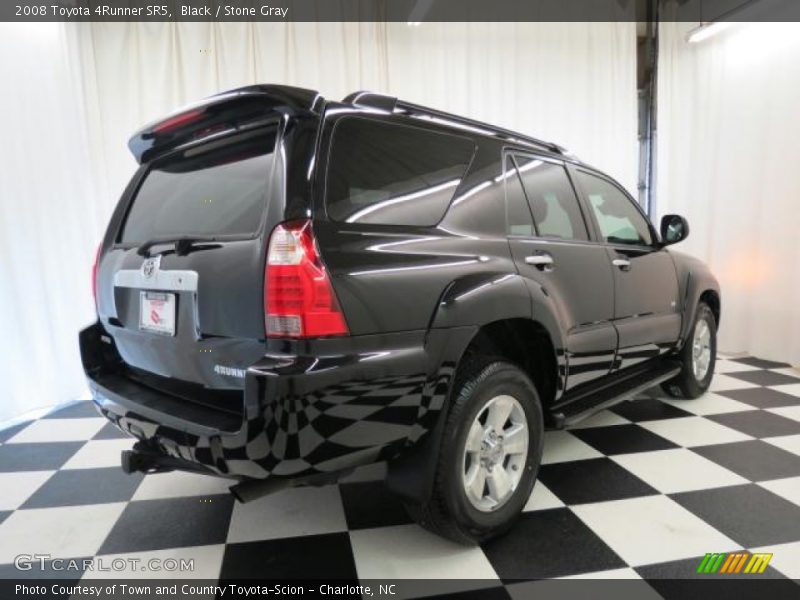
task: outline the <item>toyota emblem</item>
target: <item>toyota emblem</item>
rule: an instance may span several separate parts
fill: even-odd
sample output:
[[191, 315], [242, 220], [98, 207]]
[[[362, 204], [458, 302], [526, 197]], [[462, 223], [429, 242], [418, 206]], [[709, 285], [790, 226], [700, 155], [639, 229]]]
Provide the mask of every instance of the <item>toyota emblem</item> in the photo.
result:
[[155, 272], [158, 266], [158, 262], [157, 258], [147, 258], [142, 265], [142, 273], [145, 278], [151, 278]]

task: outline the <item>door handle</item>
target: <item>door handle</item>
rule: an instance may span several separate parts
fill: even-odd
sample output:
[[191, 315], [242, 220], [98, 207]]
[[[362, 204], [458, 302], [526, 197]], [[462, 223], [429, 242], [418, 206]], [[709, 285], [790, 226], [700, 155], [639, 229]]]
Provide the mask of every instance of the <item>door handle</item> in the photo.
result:
[[612, 264], [617, 267], [621, 270], [625, 271], [629, 271], [631, 267], [631, 263], [630, 260], [623, 258], [617, 258], [612, 260]]
[[542, 270], [551, 270], [554, 263], [553, 257], [548, 253], [538, 253], [525, 257], [524, 261], [526, 264], [535, 266]]

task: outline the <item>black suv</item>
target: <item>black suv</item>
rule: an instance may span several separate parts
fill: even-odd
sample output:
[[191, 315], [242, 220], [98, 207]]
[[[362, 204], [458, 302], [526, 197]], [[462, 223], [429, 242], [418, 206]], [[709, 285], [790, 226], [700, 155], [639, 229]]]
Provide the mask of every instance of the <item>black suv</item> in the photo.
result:
[[234, 495], [242, 502], [288, 486], [328, 484], [359, 465], [387, 461], [387, 483], [423, 525], [458, 542], [475, 543], [503, 532], [521, 511], [532, 490], [540, 462], [544, 428], [560, 428], [660, 383], [670, 395], [693, 399], [707, 390], [713, 374], [720, 309], [719, 285], [703, 263], [665, 248], [689, 234], [684, 218], [666, 215], [658, 235], [637, 204], [617, 183], [552, 143], [367, 91], [353, 94], [339, 102], [325, 100], [316, 91], [260, 84], [217, 95], [140, 130], [128, 144], [141, 165], [119, 201], [97, 255], [94, 282], [98, 321], [80, 333], [82, 360], [97, 407], [113, 423], [139, 440], [121, 459], [126, 471], [188, 470], [232, 478]]

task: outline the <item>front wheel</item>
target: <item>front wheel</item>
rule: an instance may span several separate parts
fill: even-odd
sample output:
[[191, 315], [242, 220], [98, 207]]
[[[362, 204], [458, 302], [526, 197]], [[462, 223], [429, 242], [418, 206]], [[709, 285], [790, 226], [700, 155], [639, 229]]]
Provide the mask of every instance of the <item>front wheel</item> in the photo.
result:
[[698, 397], [707, 391], [713, 377], [716, 358], [716, 335], [717, 331], [716, 320], [713, 313], [708, 305], [702, 302], [697, 307], [695, 319], [691, 332], [691, 336], [686, 342], [679, 355], [682, 365], [682, 370], [676, 377], [662, 384], [662, 388], [670, 395], [677, 398], [693, 399]]
[[438, 534], [463, 544], [479, 543], [502, 533], [509, 528], [521, 512], [531, 493], [541, 460], [543, 437], [542, 409], [536, 389], [526, 374], [514, 365], [500, 360], [471, 362], [459, 376], [443, 434], [432, 497], [425, 504], [408, 506], [409, 513], [423, 526]]

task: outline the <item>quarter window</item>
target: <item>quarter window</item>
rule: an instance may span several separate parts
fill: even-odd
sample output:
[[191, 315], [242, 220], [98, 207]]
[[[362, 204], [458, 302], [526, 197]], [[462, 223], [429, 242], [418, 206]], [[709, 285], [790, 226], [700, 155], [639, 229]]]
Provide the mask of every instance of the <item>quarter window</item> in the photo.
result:
[[570, 181], [565, 168], [561, 165], [544, 161], [531, 157], [517, 155], [515, 158], [539, 237], [573, 240], [588, 240], [588, 234], [576, 195]]
[[647, 221], [631, 200], [618, 188], [606, 180], [578, 170], [578, 179], [587, 197], [600, 229], [601, 234], [606, 242], [616, 244], [639, 245], [652, 245], [652, 238]]
[[327, 180], [326, 204], [329, 216], [334, 220], [355, 223], [389, 224], [427, 226], [436, 224], [443, 216], [470, 163], [475, 147], [473, 142], [465, 138], [410, 126], [362, 118], [347, 118], [338, 122], [334, 129]]

